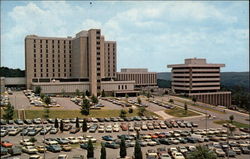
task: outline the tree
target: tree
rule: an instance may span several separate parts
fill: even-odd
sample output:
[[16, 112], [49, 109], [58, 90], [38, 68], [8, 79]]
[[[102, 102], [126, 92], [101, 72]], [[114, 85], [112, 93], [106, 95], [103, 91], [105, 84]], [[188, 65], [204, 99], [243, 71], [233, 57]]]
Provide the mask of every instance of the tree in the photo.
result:
[[134, 155], [135, 159], [142, 159], [143, 158], [140, 144], [138, 139], [136, 139], [136, 141], [134, 149]]
[[50, 118], [49, 117], [50, 110], [48, 108], [44, 108], [44, 118], [46, 119]]
[[91, 140], [88, 141], [87, 152], [87, 158], [93, 158], [94, 156], [94, 148]]
[[126, 101], [128, 101], [129, 96], [127, 95], [129, 94], [125, 94]]
[[192, 100], [194, 102], [194, 106], [196, 104], [197, 100], [197, 98], [195, 97], [193, 97]]
[[191, 152], [187, 155], [187, 159], [217, 159], [217, 157], [215, 153], [213, 152], [215, 151], [210, 151], [207, 147], [203, 146], [201, 146], [199, 145], [195, 151]]
[[40, 94], [40, 98], [43, 100], [45, 96], [45, 94], [41, 93]]
[[76, 96], [80, 96], [80, 92], [79, 89], [75, 89], [77, 90], [75, 92]]
[[30, 142], [34, 143], [38, 140], [34, 137], [31, 137], [29, 140]]
[[79, 128], [80, 127], [79, 122], [79, 118], [77, 116], [76, 121], [76, 128]]
[[234, 117], [234, 115], [230, 115], [229, 118], [231, 123], [233, 123]]
[[151, 87], [150, 92], [154, 92], [154, 89], [152, 88]]
[[138, 115], [140, 116], [144, 116], [145, 111], [146, 111], [145, 107], [140, 107], [139, 110]]
[[129, 108], [128, 112], [131, 113], [133, 113], [133, 108]]
[[148, 91], [147, 96], [148, 100], [151, 96], [151, 95]]
[[14, 108], [11, 104], [10, 101], [7, 105], [7, 106], [4, 110], [5, 113], [3, 115], [3, 119], [8, 120], [12, 120], [14, 115]]
[[84, 118], [82, 126], [82, 130], [83, 132], [87, 132], [87, 128], [88, 130], [87, 125], [87, 120]]
[[170, 104], [171, 103], [174, 103], [174, 100], [173, 99], [169, 99]]
[[49, 96], [45, 96], [44, 99], [44, 103], [48, 106], [51, 102], [51, 98]]
[[38, 95], [40, 95], [40, 94], [42, 90], [40, 86], [36, 86], [35, 89], [34, 93]]
[[233, 136], [233, 132], [237, 129], [236, 128], [228, 125], [227, 127], [230, 133], [230, 136]]
[[83, 100], [85, 97], [85, 92], [83, 92], [81, 94]]
[[85, 115], [89, 115], [90, 109], [90, 104], [88, 99], [84, 98], [82, 103], [81, 110], [81, 114]]
[[90, 96], [90, 92], [87, 90], [86, 89], [85, 94], [86, 96]]
[[107, 96], [105, 94], [105, 92], [106, 91], [102, 90], [101, 96], [103, 97]]
[[122, 118], [126, 117], [127, 112], [123, 109], [120, 111], [120, 115], [118, 115]]
[[137, 100], [138, 104], [141, 104], [142, 101], [141, 101], [140, 97], [137, 97]]
[[65, 90], [63, 88], [61, 91], [63, 97], [65, 97]]
[[101, 154], [100, 159], [106, 159], [106, 149], [104, 143], [102, 143], [101, 146]]
[[126, 146], [124, 137], [122, 137], [120, 145], [120, 157], [122, 158], [126, 157], [127, 153], [126, 150]]
[[56, 118], [55, 120], [54, 127], [57, 128], [59, 127], [58, 119]]
[[188, 108], [187, 103], [185, 101], [184, 106], [185, 114], [187, 114]]
[[98, 102], [98, 98], [94, 95], [92, 95], [91, 98], [92, 103], [97, 104]]
[[62, 120], [60, 122], [60, 131], [63, 132], [64, 128], [64, 124]]

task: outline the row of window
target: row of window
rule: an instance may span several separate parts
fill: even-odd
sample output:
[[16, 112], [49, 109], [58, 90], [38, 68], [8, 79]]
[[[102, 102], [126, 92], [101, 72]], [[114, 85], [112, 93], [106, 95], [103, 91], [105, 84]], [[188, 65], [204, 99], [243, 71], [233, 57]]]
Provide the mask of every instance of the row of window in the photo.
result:
[[58, 44], [61, 44], [59, 43], [63, 41], [63, 44], [66, 44], [66, 41], [70, 42], [68, 43], [71, 44], [71, 40], [36, 40], [35, 38], [33, 42], [34, 42], [35, 45], [36, 43], [36, 42], [40, 41], [40, 44], [44, 41], [46, 42], [46, 45], [49, 41], [53, 41], [52, 42], [54, 45], [55, 41], [57, 41]]
[[[50, 77], [49, 74], [50, 73], [40, 73], [40, 78], [41, 77]], [[60, 73], [55, 74], [57, 73], [52, 73], [52, 77], [56, 77], [57, 74], [57, 77], [61, 77], [61, 75]], [[34, 72], [34, 77], [37, 77], [39, 74], [35, 73]], [[65, 74], [67, 73], [61, 74], [65, 76], [63, 77], [67, 77], [67, 74]], [[71, 73], [68, 75], [71, 76]]]
[[127, 85], [118, 85], [118, 90], [120, 90], [127, 89]]
[[[68, 53], [65, 49], [63, 52], [63, 53], [67, 53], [71, 54], [71, 50], [68, 51]], [[40, 51], [41, 54], [44, 53], [41, 48]], [[47, 48], [45, 51], [47, 54], [49, 52]], [[55, 53], [55, 50], [53, 48], [52, 53]], [[35, 48], [34, 50], [34, 54], [37, 52]], [[60, 50], [57, 50], [57, 53], [60, 53]]]

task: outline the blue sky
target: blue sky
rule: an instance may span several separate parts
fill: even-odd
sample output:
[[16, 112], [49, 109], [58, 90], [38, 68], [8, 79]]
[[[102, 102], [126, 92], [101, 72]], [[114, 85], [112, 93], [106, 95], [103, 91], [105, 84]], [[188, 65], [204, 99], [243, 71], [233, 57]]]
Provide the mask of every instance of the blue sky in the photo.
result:
[[106, 40], [113, 40], [117, 41], [118, 65], [118, 69], [127, 67], [149, 68], [150, 71], [163, 72], [170, 71], [165, 65], [172, 64], [183, 63], [185, 58], [207, 58], [207, 63], [225, 63], [226, 67], [221, 71], [248, 71], [249, 65], [249, 7], [247, 1], [212, 2], [206, 1], [195, 2], [187, 1], [150, 2], [146, 1], [138, 2], [133, 2], [129, 1], [123, 2], [108, 1], [104, 2], [98, 1], [93, 3], [77, 1], [61, 1], [57, 2], [49, 1], [42, 1], [38, 2], [32, 1], [22, 2], [10, 1], [1, 1], [1, 66], [5, 66], [24, 69], [24, 39], [26, 35], [33, 34], [41, 36], [73, 36], [81, 30], [87, 30], [91, 28], [100, 28]]

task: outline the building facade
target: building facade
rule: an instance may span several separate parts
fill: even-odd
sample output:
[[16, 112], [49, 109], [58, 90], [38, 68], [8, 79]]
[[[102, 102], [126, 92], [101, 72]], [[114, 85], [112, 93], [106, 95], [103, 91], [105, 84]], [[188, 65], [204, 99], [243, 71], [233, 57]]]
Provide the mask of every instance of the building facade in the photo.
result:
[[157, 79], [156, 72], [148, 72], [148, 69], [144, 68], [125, 68], [121, 69], [121, 72], [116, 72], [117, 78], [117, 80], [122, 81], [135, 81], [135, 87], [138, 88], [152, 86], [157, 86]]
[[[35, 86], [41, 86], [45, 88], [44, 92], [46, 89], [48, 94], [50, 89], [46, 87], [54, 85], [57, 93], [60, 89], [67, 90], [71, 93], [74, 88], [77, 88], [76, 84], [81, 84], [85, 86], [79, 87], [82, 91], [87, 90], [95, 95], [102, 90], [101, 81], [114, 81], [110, 79], [116, 78], [116, 69], [117, 63], [116, 57], [117, 47], [115, 41], [105, 41], [100, 29], [89, 29], [91, 30], [78, 32], [74, 38], [70, 37], [61, 38], [53, 37], [40, 37], [36, 35], [28, 35], [25, 39], [25, 59], [26, 81], [27, 89], [34, 89]], [[73, 88], [66, 88], [66, 85], [71, 85]]]
[[220, 68], [226, 66], [223, 64], [210, 64], [206, 62], [206, 59], [202, 59], [192, 58], [190, 59], [185, 59], [185, 63], [183, 64], [168, 65], [167, 67], [172, 69], [172, 90], [174, 93], [181, 94], [186, 94], [193, 97], [197, 98], [198, 101], [204, 102], [209, 104], [229, 106], [231, 105], [231, 92], [220, 92]]

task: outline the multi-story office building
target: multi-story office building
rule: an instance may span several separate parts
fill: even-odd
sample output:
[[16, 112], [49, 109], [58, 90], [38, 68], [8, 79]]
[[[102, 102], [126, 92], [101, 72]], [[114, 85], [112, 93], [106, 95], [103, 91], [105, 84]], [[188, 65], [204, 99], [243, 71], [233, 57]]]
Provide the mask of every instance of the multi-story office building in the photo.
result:
[[125, 68], [121, 69], [121, 72], [117, 72], [117, 80], [122, 81], [135, 81], [135, 87], [138, 88], [152, 86], [157, 86], [157, 79], [156, 72], [148, 72], [148, 69], [144, 68]]
[[193, 97], [196, 97], [198, 101], [200, 101], [211, 104], [218, 105], [222, 105], [227, 106], [231, 105], [231, 92], [220, 92], [220, 68], [226, 66], [223, 64], [212, 64], [206, 63], [206, 59], [200, 59], [195, 58], [191, 59], [185, 59], [185, 64], [182, 64], [168, 65], [168, 68], [172, 68], [172, 91], [176, 93], [186, 94]]
[[[111, 79], [116, 77], [116, 41], [105, 41], [104, 36], [101, 35], [101, 29], [89, 29], [91, 30], [78, 32], [75, 37], [60, 38], [52, 37], [41, 37], [34, 35], [28, 35], [25, 39], [25, 60], [26, 74], [27, 88], [32, 90], [36, 86], [42, 86], [42, 90], [47, 93], [58, 93], [62, 91], [68, 92], [72, 92], [77, 89], [84, 90], [89, 90], [92, 94], [96, 94], [102, 91], [102, 81], [104, 81], [105, 88], [109, 87], [106, 85], [112, 85], [112, 88], [117, 88], [113, 91], [119, 90], [118, 85], [115, 87]], [[129, 81], [123, 81], [123, 84], [126, 85], [127, 91], [133, 91], [134, 85]], [[112, 82], [106, 82], [110, 80]], [[119, 85], [121, 85], [120, 81]]]

